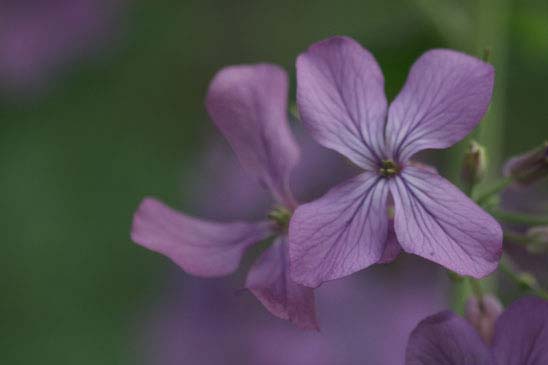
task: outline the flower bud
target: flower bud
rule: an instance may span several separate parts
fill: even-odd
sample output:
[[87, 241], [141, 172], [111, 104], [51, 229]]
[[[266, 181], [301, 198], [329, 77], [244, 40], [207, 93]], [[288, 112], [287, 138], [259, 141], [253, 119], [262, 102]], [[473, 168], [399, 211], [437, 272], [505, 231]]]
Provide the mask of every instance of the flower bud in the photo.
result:
[[548, 226], [535, 226], [537, 227], [532, 227], [527, 230], [526, 235], [528, 240], [527, 249], [530, 253], [545, 253], [548, 249]]
[[469, 146], [464, 156], [461, 173], [462, 182], [470, 186], [475, 185], [483, 180], [486, 174], [487, 168], [487, 156], [485, 148], [475, 141], [471, 141]]
[[470, 297], [467, 302], [465, 308], [465, 317], [478, 332], [486, 344], [490, 344], [494, 335], [495, 327], [495, 323], [498, 317], [503, 311], [502, 305], [498, 299], [491, 295], [486, 295], [480, 300], [475, 297]]
[[520, 289], [525, 291], [530, 290], [538, 286], [538, 283], [535, 277], [535, 276], [528, 272], [523, 272], [518, 274], [517, 278], [517, 282], [518, 286]]
[[517, 182], [523, 185], [528, 185], [544, 177], [548, 176], [548, 140], [543, 145], [539, 147], [510, 159], [504, 166], [504, 174], [509, 177], [512, 177]]

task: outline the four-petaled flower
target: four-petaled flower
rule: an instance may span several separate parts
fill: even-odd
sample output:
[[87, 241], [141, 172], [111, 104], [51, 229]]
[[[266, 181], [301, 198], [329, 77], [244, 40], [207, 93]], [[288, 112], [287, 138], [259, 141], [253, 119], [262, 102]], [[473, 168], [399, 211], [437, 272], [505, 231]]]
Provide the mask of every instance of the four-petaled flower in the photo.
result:
[[410, 336], [406, 353], [406, 365], [413, 365], [524, 365], [535, 365], [548, 364], [548, 302], [538, 298], [527, 297], [514, 302], [496, 321], [492, 343], [488, 344], [484, 342], [476, 330], [465, 320], [449, 311], [442, 312], [427, 318], [420, 323]]
[[416, 61], [402, 90], [388, 109], [382, 72], [372, 55], [355, 41], [346, 37], [334, 37], [313, 45], [297, 59], [297, 102], [303, 122], [314, 138], [321, 144], [342, 154], [364, 170], [362, 174], [334, 188], [318, 200], [300, 206], [294, 213], [289, 230], [289, 252], [293, 279], [306, 286], [315, 287], [326, 281], [345, 276], [379, 262], [385, 249], [388, 232], [391, 228], [387, 210], [387, 200], [391, 194], [395, 205], [394, 228], [399, 243], [404, 251], [424, 257], [460, 274], [480, 278], [492, 272], [497, 266], [502, 247], [502, 231], [498, 223], [457, 188], [433, 171], [413, 165], [409, 158], [423, 149], [447, 148], [463, 138], [476, 126], [486, 111], [491, 98], [494, 80], [494, 67], [473, 57], [450, 50], [431, 50]]
[[281, 318], [289, 320], [304, 329], [317, 329], [313, 289], [296, 284], [290, 279], [287, 240], [287, 225], [296, 202], [289, 188], [289, 176], [299, 159], [299, 150], [288, 127], [287, 108], [288, 81], [286, 73], [278, 66], [266, 64], [228, 67], [218, 72], [211, 83], [206, 100], [206, 106], [211, 118], [229, 142], [244, 168], [258, 179], [263, 186], [270, 191], [280, 207], [272, 211], [263, 221], [222, 223], [207, 221], [190, 217], [175, 211], [153, 198], [145, 198], [135, 214], [131, 235], [133, 240], [143, 246], [167, 256], [188, 273], [203, 277], [215, 277], [227, 275], [236, 270], [247, 247], [273, 236], [275, 241], [255, 262], [248, 273], [245, 285], [271, 313]]

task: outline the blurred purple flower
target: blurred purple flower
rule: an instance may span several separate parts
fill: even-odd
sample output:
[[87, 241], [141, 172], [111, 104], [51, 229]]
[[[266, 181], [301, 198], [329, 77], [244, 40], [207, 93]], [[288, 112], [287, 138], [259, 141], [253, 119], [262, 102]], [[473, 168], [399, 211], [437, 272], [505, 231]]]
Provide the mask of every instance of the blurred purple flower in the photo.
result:
[[237, 283], [238, 277], [212, 280], [188, 277], [177, 273], [166, 289], [165, 296], [154, 306], [150, 317], [145, 322], [140, 346], [143, 350], [144, 364], [163, 365], [197, 364], [204, 365], [224, 364], [229, 365], [324, 365], [341, 364], [350, 365], [367, 364], [400, 365], [405, 355], [405, 347], [410, 333], [421, 319], [446, 307], [446, 276], [432, 265], [425, 265], [414, 258], [409, 257], [390, 267], [381, 266], [352, 277], [328, 283], [317, 290], [318, 313], [322, 321], [322, 332], [301, 331], [286, 323], [264, 315], [263, 310], [246, 295], [235, 295], [233, 288]]
[[513, 303], [499, 318], [496, 323], [492, 346], [486, 345], [471, 325], [465, 320], [449, 311], [441, 312], [422, 321], [412, 333], [409, 339], [406, 356], [406, 365], [450, 365], [454, 364], [465, 365], [535, 365], [548, 364], [548, 302], [538, 298], [523, 298]]
[[411, 165], [408, 160], [416, 153], [427, 148], [446, 148], [465, 137], [478, 123], [487, 109], [492, 93], [494, 74], [492, 66], [472, 57], [450, 50], [432, 50], [421, 56], [411, 69], [407, 83], [388, 109], [385, 97], [383, 75], [373, 56], [352, 39], [345, 37], [333, 37], [312, 46], [297, 59], [297, 102], [304, 124], [319, 143], [344, 155], [365, 171], [331, 190], [322, 198], [299, 207], [291, 220], [289, 231], [289, 250], [293, 280], [313, 288], [326, 281], [346, 276], [378, 262], [385, 251], [389, 228], [386, 200], [391, 193], [395, 204], [394, 226], [397, 239], [404, 251], [424, 257], [460, 274], [481, 278], [496, 269], [501, 252], [502, 231], [498, 223], [458, 189], [436, 173]]
[[[274, 235], [274, 242], [253, 264], [246, 278], [246, 286], [272, 314], [291, 321], [301, 328], [310, 329], [317, 328], [313, 290], [296, 284], [289, 279], [286, 230], [291, 213], [297, 204], [290, 188], [290, 173], [298, 163], [299, 151], [287, 124], [287, 101], [288, 85], [287, 76], [281, 68], [273, 65], [262, 64], [253, 66], [236, 66], [225, 68], [216, 75], [211, 84], [206, 101], [208, 113], [231, 145], [245, 170], [258, 178], [259, 183], [271, 193], [277, 203], [283, 205], [270, 213], [270, 220], [265, 219], [266, 214], [258, 221], [252, 222], [218, 223], [195, 219], [172, 210], [155, 199], [146, 198], [136, 212], [132, 229], [132, 240], [152, 250], [166, 255], [187, 272], [202, 277], [224, 276], [235, 271], [239, 265], [242, 256], [248, 247]], [[257, 204], [256, 199], [251, 199], [252, 204]], [[220, 206], [227, 202], [219, 201]]]
[[79, 58], [91, 48], [102, 41], [110, 32], [114, 25], [115, 15], [122, 0], [109, 1], [99, 0], [2, 0], [0, 4], [0, 80], [1, 88], [18, 91], [24, 91], [40, 87], [59, 66]]

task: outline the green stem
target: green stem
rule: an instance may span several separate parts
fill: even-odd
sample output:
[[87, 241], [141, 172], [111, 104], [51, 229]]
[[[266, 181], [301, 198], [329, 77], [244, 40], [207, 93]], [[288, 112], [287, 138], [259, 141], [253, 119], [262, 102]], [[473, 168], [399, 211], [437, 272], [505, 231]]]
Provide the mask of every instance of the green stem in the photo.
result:
[[516, 224], [520, 224], [532, 226], [539, 226], [548, 225], [548, 217], [544, 216], [538, 216], [520, 213], [504, 211], [496, 208], [491, 208], [493, 209], [489, 209], [489, 213], [499, 220], [503, 221], [507, 223]]
[[531, 240], [530, 239], [527, 235], [523, 234], [506, 231], [504, 231], [504, 239], [505, 243], [506, 241], [526, 246]]
[[516, 271], [512, 267], [511, 261], [506, 257], [500, 261], [499, 266], [500, 271], [505, 274], [520, 287], [544, 299], [548, 300], [548, 291], [541, 287], [536, 280], [535, 277], [528, 273]]
[[501, 191], [507, 187], [513, 182], [513, 178], [511, 177], [505, 177], [499, 181], [482, 193], [475, 199], [478, 205], [482, 205], [486, 203], [493, 195], [497, 194]]
[[480, 124], [475, 132], [475, 138], [484, 145], [489, 154], [491, 168], [488, 172], [488, 180], [495, 178], [500, 165], [504, 143], [504, 137], [506, 86], [506, 72], [508, 61], [509, 26], [513, 0], [479, 0], [474, 2], [475, 6], [474, 13], [476, 20], [476, 33], [474, 54], [481, 54], [485, 52], [486, 48], [490, 50], [489, 61], [496, 68], [496, 84], [489, 112]]
[[472, 197], [475, 189], [475, 184], [469, 183], [464, 185], [464, 192], [467, 196]]
[[480, 306], [483, 301], [484, 293], [480, 281], [469, 277], [468, 281], [472, 290], [472, 291], [480, 304]]

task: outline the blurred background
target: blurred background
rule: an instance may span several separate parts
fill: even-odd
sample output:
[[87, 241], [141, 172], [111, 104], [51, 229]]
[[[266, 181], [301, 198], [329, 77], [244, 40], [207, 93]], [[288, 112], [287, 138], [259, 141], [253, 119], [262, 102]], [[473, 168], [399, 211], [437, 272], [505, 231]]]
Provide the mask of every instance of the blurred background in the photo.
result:
[[[495, 177], [504, 158], [541, 143], [548, 134], [548, 1], [479, 0], [459, 1], [266, 1], [0, 0], [0, 219], [3, 235], [0, 262], [0, 361], [5, 364], [230, 364], [228, 360], [213, 360], [195, 353], [219, 352], [220, 359], [235, 356], [240, 363], [268, 364], [263, 355], [274, 364], [309, 364], [305, 358], [275, 359], [284, 351], [263, 348], [264, 342], [281, 346], [290, 338], [292, 343], [330, 341], [341, 364], [361, 363], [357, 358], [382, 359], [381, 352], [403, 353], [403, 348], [382, 348], [381, 334], [390, 339], [398, 325], [381, 321], [380, 307], [413, 304], [420, 309], [402, 331], [409, 331], [420, 317], [445, 307], [446, 279], [436, 268], [411, 258], [400, 258], [396, 263], [357, 275], [351, 283], [336, 283], [319, 294], [320, 315], [327, 327], [322, 336], [295, 333], [288, 325], [270, 317], [250, 296], [225, 294], [242, 286], [243, 280], [194, 280], [177, 270], [171, 262], [130, 242], [129, 233], [133, 213], [143, 196], [151, 195], [191, 214], [207, 213], [213, 195], [223, 198], [215, 184], [223, 184], [217, 166], [203, 162], [219, 137], [205, 113], [203, 98], [212, 75], [224, 65], [265, 61], [284, 65], [292, 80], [291, 101], [294, 97], [294, 59], [312, 43], [337, 33], [352, 36], [373, 52], [384, 71], [388, 96], [391, 100], [403, 84], [410, 65], [423, 51], [435, 47], [449, 47], [482, 57], [486, 47], [497, 70], [494, 103], [476, 137], [489, 148]], [[229, 306], [217, 305], [202, 314], [205, 288], [211, 287], [214, 302], [242, 300], [251, 312], [222, 316], [223, 329], [208, 322]], [[457, 176], [462, 144], [436, 155], [436, 165], [446, 176]], [[354, 324], [351, 315], [363, 320], [364, 330]], [[242, 341], [228, 344], [225, 338], [241, 336]], [[427, 298], [429, 307], [408, 298]], [[275, 329], [262, 343], [260, 334]]]

